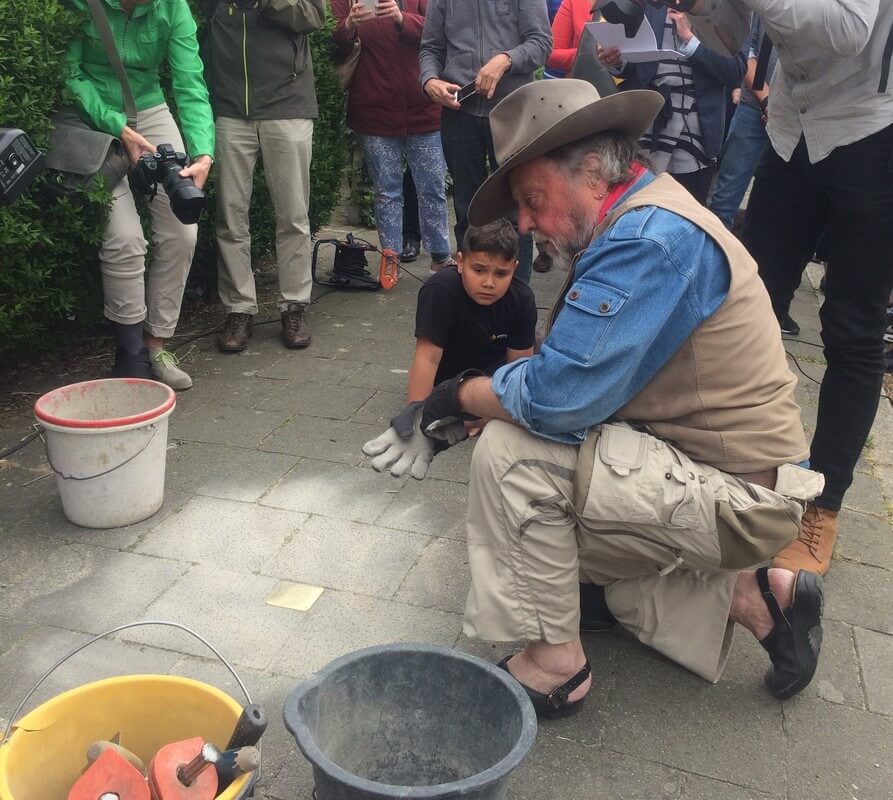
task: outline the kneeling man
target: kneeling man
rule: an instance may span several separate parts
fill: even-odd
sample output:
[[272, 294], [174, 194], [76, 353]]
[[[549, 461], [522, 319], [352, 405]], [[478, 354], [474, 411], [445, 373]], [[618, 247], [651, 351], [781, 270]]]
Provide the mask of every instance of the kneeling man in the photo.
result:
[[[736, 622], [750, 631], [769, 653], [768, 690], [783, 699], [805, 688], [815, 672], [821, 639], [822, 585], [818, 575], [757, 567], [796, 538], [803, 504], [821, 491], [823, 477], [800, 466], [809, 455], [777, 324], [753, 260], [722, 224], [671, 177], [651, 174], [636, 142], [662, 107], [663, 97], [651, 91], [629, 91], [603, 98], [586, 82], [569, 79], [531, 83], [513, 92], [490, 113], [499, 168], [477, 192], [469, 212], [472, 224], [481, 225], [517, 209], [521, 232], [536, 230], [575, 260], [539, 354], [504, 365], [490, 378], [465, 373], [437, 386], [421, 408], [407, 408], [373, 447], [379, 469], [392, 459], [395, 475], [409, 470], [416, 453], [432, 447], [430, 439], [460, 439], [462, 418], [491, 418], [475, 448], [469, 485], [468, 545], [471, 582], [464, 627], [469, 636], [500, 641], [527, 640], [526, 648], [501, 664], [527, 689], [539, 713], [553, 716], [577, 710], [592, 681], [579, 633], [619, 622], [643, 642], [711, 682], [720, 679]], [[386, 437], [390, 460], [379, 455]]]

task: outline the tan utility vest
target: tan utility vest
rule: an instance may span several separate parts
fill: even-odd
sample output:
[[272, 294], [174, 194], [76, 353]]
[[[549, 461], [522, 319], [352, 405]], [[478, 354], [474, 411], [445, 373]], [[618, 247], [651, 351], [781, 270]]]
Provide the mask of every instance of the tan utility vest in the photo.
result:
[[[808, 451], [798, 406], [793, 398], [797, 379], [788, 367], [776, 319], [755, 262], [740, 243], [719, 220], [666, 173], [612, 209], [596, 230], [596, 239], [622, 215], [642, 206], [654, 206], [671, 211], [703, 229], [721, 248], [730, 266], [731, 280], [727, 296], [714, 314], [702, 323], [638, 394], [612, 416], [612, 420], [643, 424], [652, 434], [673, 443], [693, 459], [732, 473], [751, 473], [807, 459]], [[552, 320], [564, 305], [564, 292], [553, 309]]]

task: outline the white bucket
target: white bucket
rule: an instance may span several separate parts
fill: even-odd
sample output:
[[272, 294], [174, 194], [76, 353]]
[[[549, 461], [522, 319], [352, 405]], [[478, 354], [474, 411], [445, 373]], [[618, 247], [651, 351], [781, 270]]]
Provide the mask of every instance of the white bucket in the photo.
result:
[[176, 403], [175, 393], [166, 385], [151, 380], [125, 378], [88, 381], [61, 387], [42, 396], [34, 405], [35, 415], [46, 432], [47, 457], [56, 477], [65, 516], [76, 525], [93, 528], [111, 528], [136, 523], [149, 517], [161, 507], [163, 500], [166, 458], [168, 419]]

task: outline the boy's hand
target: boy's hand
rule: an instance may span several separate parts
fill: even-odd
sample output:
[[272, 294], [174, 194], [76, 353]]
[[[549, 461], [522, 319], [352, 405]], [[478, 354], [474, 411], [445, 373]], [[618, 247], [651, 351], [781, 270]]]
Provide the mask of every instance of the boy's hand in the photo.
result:
[[391, 419], [391, 427], [378, 437], [365, 443], [362, 448], [364, 454], [372, 457], [371, 465], [378, 472], [388, 469], [393, 476], [399, 477], [409, 474], [418, 481], [425, 477], [434, 454], [434, 442], [422, 433], [420, 426], [423, 403], [415, 402], [407, 405], [400, 414]]

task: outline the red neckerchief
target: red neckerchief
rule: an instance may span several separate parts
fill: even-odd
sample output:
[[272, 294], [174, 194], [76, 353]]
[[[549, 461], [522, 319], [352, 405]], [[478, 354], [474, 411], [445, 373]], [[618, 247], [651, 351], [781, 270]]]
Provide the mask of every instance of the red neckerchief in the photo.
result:
[[634, 183], [646, 172], [645, 167], [638, 162], [634, 162], [630, 168], [631, 178], [625, 182], [617, 184], [607, 193], [604, 203], [599, 213], [597, 220], [597, 224], [601, 223], [610, 209], [617, 201], [629, 188]]

